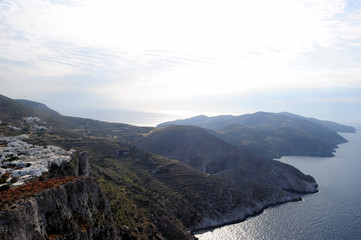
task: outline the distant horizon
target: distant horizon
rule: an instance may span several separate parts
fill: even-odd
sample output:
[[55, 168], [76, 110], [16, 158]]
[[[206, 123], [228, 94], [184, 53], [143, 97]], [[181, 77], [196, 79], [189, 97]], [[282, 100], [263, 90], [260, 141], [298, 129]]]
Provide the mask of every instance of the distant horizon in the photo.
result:
[[[112, 117], [108, 110], [152, 113], [148, 117], [153, 118], [155, 113], [187, 116], [191, 113], [245, 114], [259, 111], [274, 112], [286, 111], [301, 115], [342, 122], [361, 122], [361, 2], [350, 0], [319, 1], [301, 0], [248, 1], [226, 0], [173, 1], [161, 0], [148, 1], [144, 0], [125, 1], [109, 0], [100, 1], [62, 0], [2, 0], [0, 4], [0, 77], [1, 93], [14, 99], [29, 99], [43, 103], [66, 115], [75, 115], [79, 112], [83, 117], [90, 116], [102, 120], [117, 119], [122, 115]], [[93, 112], [89, 109], [104, 109]], [[135, 122], [138, 115], [133, 113]], [[133, 116], [127, 115], [126, 121]]]
[[[80, 116], [77, 116], [73, 114], [67, 116], [90, 118], [96, 120], [108, 122], [123, 123], [143, 127], [155, 127], [160, 124], [165, 122], [177, 120], [181, 119], [185, 119], [202, 115], [209, 117], [224, 115], [240, 116], [240, 115], [257, 113], [258, 112], [268, 112], [270, 111], [258, 111], [240, 114], [224, 113], [217, 115], [209, 114], [204, 112], [194, 113], [195, 115], [170, 114], [161, 113], [139, 112], [134, 112], [128, 111], [128, 114], [124, 114], [124, 111], [120, 110], [114, 110], [114, 112], [120, 111], [122, 113], [117, 117], [112, 117], [102, 118], [97, 115], [91, 118], [92, 114]], [[320, 120], [324, 120], [352, 126], [358, 129], [361, 127], [361, 122], [355, 121], [350, 120], [350, 121], [339, 119], [341, 120], [337, 120], [326, 118], [320, 118], [315, 116], [298, 114], [297, 112], [289, 112], [298, 115], [305, 117], [315, 118]], [[270, 112], [272, 113], [281, 113], [279, 112]], [[141, 119], [139, 118], [142, 114], [143, 116]], [[109, 112], [109, 110], [105, 110], [105, 112]]]
[[[356, 126], [361, 127], [361, 122], [350, 120], [350, 121], [339, 119], [339, 120], [331, 118], [321, 118], [314, 115], [306, 115], [295, 112], [285, 111], [279, 111], [275, 112], [269, 111], [262, 111], [262, 110], [250, 112], [240, 113], [231, 113], [209, 112], [184, 112], [180, 111], [160, 112], [145, 112], [128, 110], [116, 109], [94, 109], [88, 108], [76, 109], [76, 111], [68, 111], [64, 112], [50, 106], [46, 103], [42, 102], [38, 102], [45, 105], [51, 109], [61, 114], [61, 115], [68, 116], [84, 118], [88, 118], [101, 121], [128, 124], [136, 126], [147, 127], [155, 127], [160, 124], [168, 121], [172, 121], [181, 119], [185, 119], [202, 115], [209, 117], [219, 116], [223, 115], [227, 115], [238, 116], [246, 114], [253, 114], [258, 112], [262, 112], [279, 113], [286, 112], [298, 115], [305, 117], [314, 118], [321, 120], [325, 120], [347, 125]], [[23, 100], [34, 101], [29, 99], [13, 99], [16, 100]], [[2, 95], [7, 97], [9, 96], [0, 93]]]

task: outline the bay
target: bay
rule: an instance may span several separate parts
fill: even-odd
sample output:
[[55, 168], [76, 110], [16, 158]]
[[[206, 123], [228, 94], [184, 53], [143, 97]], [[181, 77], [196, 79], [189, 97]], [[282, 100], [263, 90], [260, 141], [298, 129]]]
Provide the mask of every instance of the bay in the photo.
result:
[[350, 142], [340, 145], [335, 153], [335, 157], [328, 158], [314, 157], [304, 157], [294, 156], [282, 157], [280, 161], [293, 165], [305, 173], [313, 176], [317, 180], [319, 187], [319, 192], [314, 194], [302, 195], [303, 200], [298, 202], [292, 202], [265, 209], [263, 213], [257, 216], [250, 218], [243, 222], [209, 230], [195, 233], [196, 237], [202, 240], [231, 239], [265, 239], [292, 239], [296, 240], [307, 239], [361, 239], [361, 135], [359, 131], [356, 133], [349, 133], [341, 134]]

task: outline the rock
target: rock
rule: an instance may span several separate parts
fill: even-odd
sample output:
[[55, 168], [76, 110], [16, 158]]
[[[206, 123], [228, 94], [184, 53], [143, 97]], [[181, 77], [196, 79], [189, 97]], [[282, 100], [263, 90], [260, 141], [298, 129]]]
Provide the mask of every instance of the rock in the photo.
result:
[[90, 169], [89, 156], [87, 152], [82, 152], [79, 157], [79, 175], [84, 176], [90, 176]]
[[52, 178], [64, 176], [90, 176], [91, 172], [91, 167], [89, 161], [89, 156], [87, 152], [82, 152], [79, 154], [76, 153], [72, 154], [71, 160], [68, 162], [64, 162], [58, 165], [54, 164], [51, 165], [49, 170], [50, 174], [50, 178]]
[[32, 197], [24, 199], [8, 208], [0, 210], [0, 239], [6, 240], [7, 239], [19, 240], [26, 239], [52, 239], [56, 238], [61, 239], [120, 239], [114, 225], [111, 212], [107, 198], [98, 185], [93, 177], [81, 177], [76, 180], [57, 187], [42, 191], [37, 193]]

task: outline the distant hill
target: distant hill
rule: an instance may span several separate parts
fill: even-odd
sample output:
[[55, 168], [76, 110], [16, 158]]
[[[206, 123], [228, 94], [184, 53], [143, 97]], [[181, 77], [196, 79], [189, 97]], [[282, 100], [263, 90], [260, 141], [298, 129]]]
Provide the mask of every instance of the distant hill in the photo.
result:
[[44, 104], [33, 101], [22, 99], [18, 99], [14, 100], [16, 101], [31, 107], [35, 109], [37, 109], [43, 112], [47, 112], [56, 115], [60, 115], [59, 113], [51, 109]]
[[238, 148], [215, 137], [200, 127], [179, 125], [172, 125], [157, 129], [138, 143], [137, 146], [148, 151], [164, 156], [181, 161], [193, 167], [206, 173], [213, 174], [221, 173], [223, 171], [233, 171], [243, 177], [265, 183], [275, 185], [287, 190], [302, 192], [316, 191], [315, 187], [316, 185], [315, 180], [311, 177], [305, 175], [293, 167], [286, 164], [259, 156], [247, 150]]
[[181, 119], [172, 121], [165, 122], [157, 125], [157, 127], [163, 127], [169, 125], [192, 125], [214, 130], [217, 130], [228, 125], [233, 124], [237, 124], [238, 120], [236, 116], [228, 115], [223, 115], [211, 117], [208, 117], [204, 115], [200, 115], [198, 116], [197, 116], [185, 119]]
[[315, 118], [308, 118], [298, 115], [286, 112], [281, 112], [283, 113], [279, 113], [279, 115], [291, 116], [292, 117], [308, 120], [319, 124], [332, 130], [336, 132], [343, 133], [355, 133], [356, 131], [356, 129], [354, 127], [340, 124], [338, 123], [333, 122], [324, 120], [320, 120]]
[[[183, 126], [172, 126], [160, 129], [141, 127], [117, 123], [110, 123], [81, 118], [63, 116], [42, 104], [25, 100], [14, 100], [0, 95], [0, 135], [15, 135], [26, 133], [30, 135], [28, 143], [39, 145], [55, 145], [67, 149], [73, 148], [78, 152], [87, 152], [93, 170], [92, 174], [108, 197], [112, 215], [118, 231], [129, 234], [125, 239], [194, 239], [189, 231], [221, 225], [242, 220], [249, 216], [260, 212], [268, 206], [302, 199], [296, 192], [317, 192], [317, 182], [310, 176], [304, 174], [294, 167], [261, 157], [247, 150], [243, 150], [213, 136], [221, 134], [195, 127]], [[47, 128], [32, 128], [27, 119], [29, 117], [40, 119], [37, 123]], [[68, 196], [74, 199], [78, 196]]]
[[336, 132], [342, 132], [351, 133], [357, 130], [353, 127], [344, 125], [329, 121], [320, 120], [313, 118], [307, 118], [299, 115], [286, 112], [277, 113], [261, 112], [257, 112], [253, 114], [246, 114], [237, 116], [229, 115], [223, 115], [211, 117], [208, 117], [204, 115], [201, 115], [189, 118], [165, 122], [156, 126], [159, 127], [170, 125], [193, 125], [205, 128], [214, 130], [218, 130], [225, 127], [229, 125], [258, 126], [262, 126], [263, 128], [270, 127], [277, 125], [280, 125], [280, 123], [293, 118], [301, 119], [311, 121], [315, 123], [319, 124], [332, 130]]
[[247, 114], [239, 116], [233, 116], [229, 115], [213, 117], [199, 116], [187, 119], [168, 122], [158, 125], [158, 127], [176, 124], [177, 125], [193, 125], [216, 131], [211, 134], [221, 139], [236, 146], [245, 147], [251, 150], [268, 157], [278, 157], [288, 155], [323, 156], [333, 156], [333, 153], [338, 144], [347, 142], [347, 140], [341, 136], [333, 129], [352, 132], [356, 129], [352, 127], [330, 122], [307, 118], [293, 114], [287, 113], [276, 113], [258, 112], [253, 114]]
[[81, 131], [83, 132], [90, 131], [94, 134], [98, 133], [102, 135], [106, 133], [110, 136], [118, 136], [121, 132], [121, 136], [129, 141], [133, 141], [136, 138], [152, 129], [151, 127], [137, 127], [132, 125], [119, 123], [111, 123], [90, 119], [74, 117], [64, 116], [42, 104], [37, 102], [26, 100], [16, 100], [0, 95], [0, 120], [5, 123], [9, 123], [14, 126], [25, 130], [29, 127], [26, 121], [26, 117], [38, 117], [41, 121], [40, 123], [54, 132], [70, 131]]

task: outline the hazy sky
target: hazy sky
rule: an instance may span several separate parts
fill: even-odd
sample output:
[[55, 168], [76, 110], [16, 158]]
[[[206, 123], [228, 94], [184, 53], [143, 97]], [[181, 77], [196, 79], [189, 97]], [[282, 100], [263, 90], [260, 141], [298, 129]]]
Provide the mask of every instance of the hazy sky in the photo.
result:
[[302, 115], [347, 122], [361, 121], [361, 0], [355, 0], [234, 0], [183, 0], [179, 1], [165, 0], [97, 0], [0, 0], [0, 94], [13, 98], [24, 98], [41, 102], [64, 114], [91, 117], [106, 120], [125, 122], [126, 117], [121, 114], [110, 116], [109, 109], [116, 109], [178, 114], [240, 114], [261, 111], [288, 111]]

